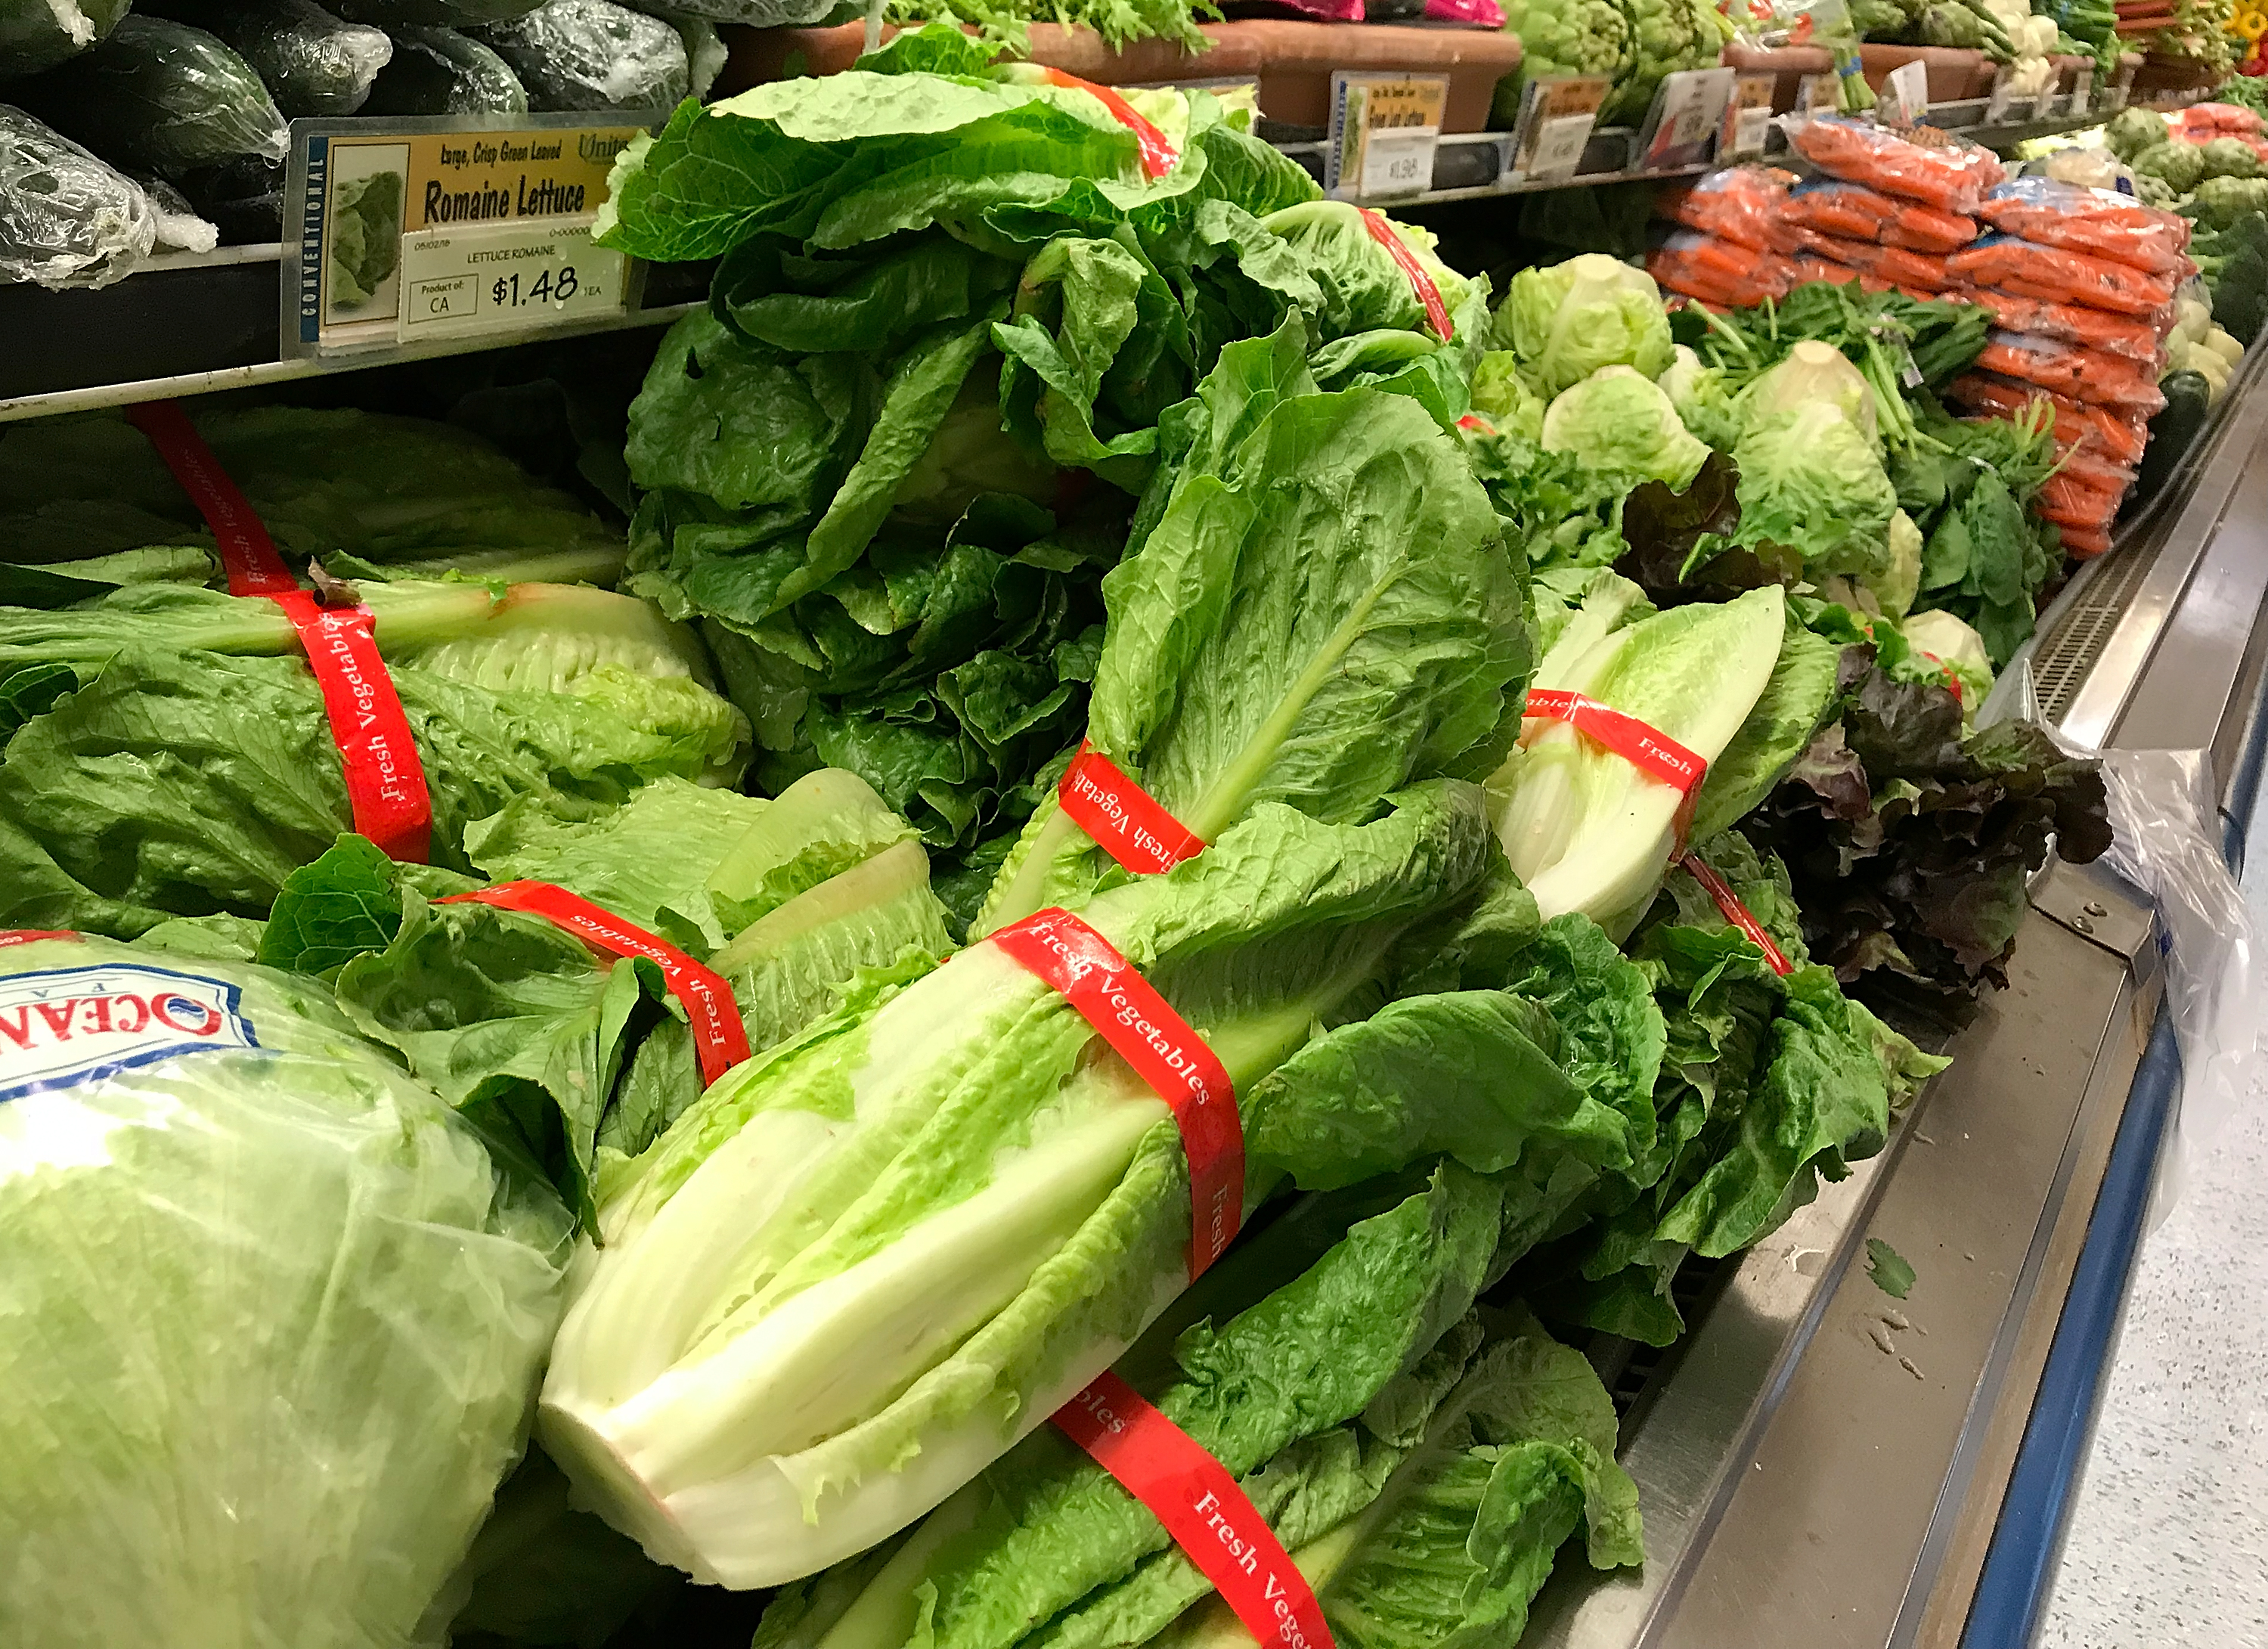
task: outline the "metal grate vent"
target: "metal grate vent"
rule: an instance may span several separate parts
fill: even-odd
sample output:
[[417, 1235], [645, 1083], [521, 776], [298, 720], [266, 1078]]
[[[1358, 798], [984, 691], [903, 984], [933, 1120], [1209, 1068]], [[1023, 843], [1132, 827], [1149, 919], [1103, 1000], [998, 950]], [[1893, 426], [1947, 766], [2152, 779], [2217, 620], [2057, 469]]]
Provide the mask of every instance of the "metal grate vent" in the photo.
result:
[[2043, 637], [2036, 648], [2030, 664], [2043, 717], [2051, 723], [2059, 722], [2095, 665], [2156, 559], [2156, 544], [2130, 543], [2114, 550], [2076, 596], [2052, 633]]
[[1708, 1259], [1690, 1254], [1671, 1280], [1670, 1296], [1687, 1326], [1687, 1333], [1670, 1347], [1660, 1348], [1616, 1336], [1601, 1336], [1588, 1353], [1607, 1385], [1627, 1439], [1637, 1411], [1658, 1392], [1683, 1346], [1690, 1343], [1713, 1294], [1712, 1285], [1739, 1257]]

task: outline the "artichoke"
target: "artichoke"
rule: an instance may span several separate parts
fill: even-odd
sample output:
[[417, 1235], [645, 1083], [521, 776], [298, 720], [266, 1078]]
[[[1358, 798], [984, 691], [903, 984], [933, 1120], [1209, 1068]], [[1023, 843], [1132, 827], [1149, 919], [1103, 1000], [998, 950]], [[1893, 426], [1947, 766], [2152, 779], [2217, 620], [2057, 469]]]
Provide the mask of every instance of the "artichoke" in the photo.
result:
[[1633, 60], [1634, 33], [1630, 18], [1617, 0], [1507, 0], [1505, 29], [1516, 34], [1523, 48], [1519, 76], [1506, 76], [1498, 85], [1492, 110], [1493, 123], [1506, 129], [1516, 124], [1523, 84], [1528, 78], [1555, 75], [1606, 75], [1619, 82], [1630, 72]]
[[2205, 156], [2202, 146], [2176, 139], [2155, 144], [2132, 157], [2128, 165], [2134, 173], [2158, 177], [2177, 193], [2187, 193], [2195, 189], [2205, 175]]
[[2250, 145], [2235, 136], [2213, 139], [2204, 145], [2202, 158], [2207, 179], [2250, 179], [2258, 176], [2262, 170], [2260, 157]]

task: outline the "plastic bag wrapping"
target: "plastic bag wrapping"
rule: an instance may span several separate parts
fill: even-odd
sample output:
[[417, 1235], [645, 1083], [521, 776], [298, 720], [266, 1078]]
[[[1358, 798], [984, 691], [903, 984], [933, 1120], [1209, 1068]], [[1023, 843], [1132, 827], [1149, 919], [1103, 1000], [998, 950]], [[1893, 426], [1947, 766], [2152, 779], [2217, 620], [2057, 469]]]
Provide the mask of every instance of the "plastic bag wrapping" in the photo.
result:
[[144, 179], [140, 181], [157, 215], [156, 241], [158, 247], [199, 253], [211, 252], [219, 242], [218, 226], [201, 216], [180, 188], [163, 179]]
[[1982, 287], [1967, 288], [1962, 295], [1992, 310], [1998, 323], [2007, 330], [2058, 339], [2146, 364], [2155, 373], [2167, 359], [2163, 332], [2149, 319], [2122, 315], [2080, 306], [2051, 303]]
[[502, 1181], [482, 1141], [430, 1091], [350, 1030], [321, 987], [277, 972], [67, 937], [0, 949], [0, 1021], [26, 1028], [0, 1049], [0, 1590], [11, 1649], [112, 1649], [124, 1644], [289, 1645], [294, 1649], [370, 1649], [405, 1644], [462, 1557], [523, 1444], [535, 1381], [558, 1319], [569, 1221], [549, 1191]]
[[2041, 301], [2096, 308], [2154, 320], [2163, 314], [2170, 329], [2172, 306], [2179, 282], [2173, 276], [2152, 274], [2105, 258], [1995, 233], [1947, 259], [1948, 270], [1957, 282], [1992, 287]]
[[143, 0], [149, 9], [210, 31], [236, 50], [263, 81], [283, 114], [289, 118], [328, 118], [351, 115], [362, 108], [374, 78], [393, 54], [392, 41], [380, 27], [341, 20], [311, 0]]
[[836, 9], [836, 0], [668, 0], [667, 5], [652, 8], [657, 15], [702, 19], [714, 23], [738, 24], [760, 27], [807, 25], [821, 20]]
[[1945, 388], [1945, 398], [1972, 411], [2008, 417], [2022, 414], [2035, 399], [2047, 399], [2054, 413], [2053, 435], [2060, 452], [2074, 449], [2098, 455], [2115, 464], [2130, 466], [2139, 462], [2147, 442], [2147, 419], [2127, 409], [2083, 404], [2071, 398], [1986, 372], [1970, 372], [1953, 379]]
[[1756, 250], [1780, 250], [1778, 233], [1782, 211], [1793, 175], [1778, 168], [1739, 166], [1708, 173], [1690, 185], [1671, 185], [1660, 189], [1652, 205], [1655, 217]]
[[2145, 417], [2162, 409], [2166, 402], [2153, 368], [2125, 357], [2102, 353], [2057, 340], [1995, 329], [1989, 335], [1975, 363], [1979, 368], [2058, 394], [2080, 403], [2140, 413]]
[[1904, 201], [1854, 183], [1825, 178], [1800, 185], [1786, 196], [1780, 213], [1782, 222], [1849, 240], [1869, 241], [1919, 253], [1947, 254], [1971, 242], [1979, 232], [1974, 219], [1916, 202]]
[[0, 103], [0, 281], [36, 283], [51, 288], [104, 286], [124, 276], [151, 254], [160, 216], [144, 191], [128, 177], [24, 112]]
[[1791, 250], [1828, 260], [1871, 275], [1898, 288], [1934, 294], [1942, 291], [1948, 283], [1943, 259], [1877, 242], [1852, 240], [1822, 233], [1808, 227], [1793, 226], [1786, 231], [1786, 242]]
[[123, 18], [104, 43], [16, 89], [26, 109], [116, 166], [173, 176], [186, 170], [249, 154], [280, 161], [288, 151], [288, 127], [263, 85], [240, 56], [206, 31], [164, 18], [134, 14]]
[[2176, 1124], [2176, 1151], [2163, 1153], [2152, 1221], [2161, 1218], [2178, 1191], [2185, 1168], [2194, 1167], [2244, 1103], [2268, 1044], [2264, 1039], [2264, 940], [2221, 849], [2222, 833], [2207, 754], [2199, 750], [2111, 750], [2100, 753], [2115, 840], [2104, 863], [2151, 897], [2157, 908], [2157, 940], [2165, 968], [2165, 1003], [2181, 1056], [2183, 1074]]
[[74, 56], [105, 38], [130, 9], [130, 0], [0, 0], [0, 79], [33, 73]]
[[181, 190], [195, 210], [217, 225], [221, 239], [231, 245], [276, 241], [282, 234], [284, 167], [262, 157], [239, 157], [235, 160], [184, 173], [180, 180]]
[[1680, 229], [1669, 234], [1646, 255], [1646, 270], [1664, 291], [1697, 301], [1722, 307], [1747, 307], [1784, 296], [1789, 289], [1786, 269], [1778, 260], [1761, 257], [1752, 249], [1693, 230]]
[[1838, 116], [1783, 116], [1781, 123], [1795, 152], [1830, 176], [1864, 185], [1883, 194], [1919, 202], [1953, 214], [1974, 217], [1985, 191], [2006, 180], [2005, 166], [1989, 150], [1948, 138], [1941, 145], [1911, 141], [1884, 129]]
[[461, 27], [479, 26], [513, 18], [537, 9], [543, 0], [337, 0], [334, 9], [343, 18], [390, 28], [399, 25]]
[[481, 29], [477, 36], [510, 64], [527, 92], [530, 107], [541, 110], [632, 109], [672, 108], [688, 94], [689, 69], [685, 44], [674, 26], [604, 0], [548, 0], [547, 4], [517, 19]]
[[2156, 275], [2183, 278], [2197, 272], [2195, 264], [2184, 254], [2192, 232], [2189, 221], [2174, 213], [2149, 207], [2116, 192], [2082, 188], [2036, 176], [2016, 178], [1989, 190], [1978, 211], [1993, 228], [2036, 244], [2085, 253]]
[[448, 28], [416, 26], [388, 27], [394, 52], [374, 82], [361, 113], [366, 116], [461, 114], [522, 114], [530, 107], [527, 93], [510, 65], [490, 48]]
[[705, 100], [728, 62], [729, 52], [713, 20], [680, 11], [653, 11], [677, 30], [688, 58], [690, 96]]

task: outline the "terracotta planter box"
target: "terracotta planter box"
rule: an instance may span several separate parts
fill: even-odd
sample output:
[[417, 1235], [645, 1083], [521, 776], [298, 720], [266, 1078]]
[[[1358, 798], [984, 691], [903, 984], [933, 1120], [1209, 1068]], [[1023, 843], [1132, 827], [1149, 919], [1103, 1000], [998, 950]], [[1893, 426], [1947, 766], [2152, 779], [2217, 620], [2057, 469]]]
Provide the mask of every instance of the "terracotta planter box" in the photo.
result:
[[1801, 82], [1808, 77], [1833, 71], [1833, 54], [1822, 47], [1788, 47], [1767, 50], [1736, 40], [1725, 48], [1722, 59], [1725, 65], [1744, 73], [1770, 73], [1774, 76], [1773, 112], [1786, 113], [1794, 110]]
[[1862, 73], [1869, 86], [1880, 94], [1892, 71], [1912, 62], [1926, 64], [1928, 100], [1933, 105], [1982, 98], [1989, 95], [1997, 66], [1983, 52], [1970, 49], [1866, 43], [1861, 46]]
[[[1520, 64], [1520, 43], [1512, 33], [1474, 30], [1248, 19], [1201, 26], [1214, 47], [1204, 53], [1190, 53], [1177, 44], [1150, 40], [1112, 52], [1093, 30], [1037, 23], [1030, 27], [1031, 60], [1103, 85], [1248, 77], [1257, 80], [1262, 109], [1272, 120], [1307, 126], [1328, 124], [1329, 77], [1334, 70], [1382, 70], [1447, 75], [1450, 85], [1443, 129], [1453, 134], [1484, 130], [1498, 80]], [[863, 24], [827, 28], [723, 28], [732, 55], [717, 87], [718, 96], [778, 78], [836, 73], [850, 68], [863, 48]]]

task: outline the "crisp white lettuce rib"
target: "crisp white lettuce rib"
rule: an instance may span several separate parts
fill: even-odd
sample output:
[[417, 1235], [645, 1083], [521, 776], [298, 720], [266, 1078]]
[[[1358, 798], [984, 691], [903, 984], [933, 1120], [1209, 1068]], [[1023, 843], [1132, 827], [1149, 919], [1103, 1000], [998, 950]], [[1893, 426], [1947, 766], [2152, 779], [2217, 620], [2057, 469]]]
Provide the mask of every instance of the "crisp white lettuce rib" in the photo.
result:
[[[1184, 1284], [1190, 1217], [1186, 1162], [1168, 1110], [1060, 995], [988, 942], [729, 1074], [675, 1125], [600, 1209], [603, 1239], [557, 1343], [538, 1424], [584, 1502], [663, 1559], [726, 1586], [774, 1585], [862, 1550], [925, 1511], [1116, 1358]], [[1086, 917], [1157, 983], [1219, 1055], [1243, 1097], [1372, 982], [1405, 928], [1477, 884], [1490, 844], [1481, 796], [1471, 786], [1437, 784], [1409, 794], [1377, 824], [1334, 828], [1269, 806], [1175, 872], [1101, 894]], [[1254, 1160], [1248, 1196], [1285, 1168]], [[1293, 1085], [1282, 1104], [1322, 1103]], [[1304, 1135], [1289, 1116], [1270, 1137]]]
[[[1589, 916], [1612, 931], [1624, 931], [1653, 896], [1673, 848], [1680, 791], [1563, 722], [1528, 718], [1527, 744], [1491, 779], [1491, 789], [1503, 798], [1498, 829], [1508, 859], [1547, 918], [1572, 911]], [[1719, 606], [1695, 603], [1622, 626], [1586, 646], [1593, 629], [1581, 614], [1572, 622], [1534, 683], [1536, 688], [1571, 688], [1631, 715], [1709, 762], [1715, 762], [1747, 720], [1771, 678], [1785, 627], [1785, 600], [1778, 586], [1769, 586]], [[1629, 610], [1624, 604], [1609, 615], [1610, 624]]]

